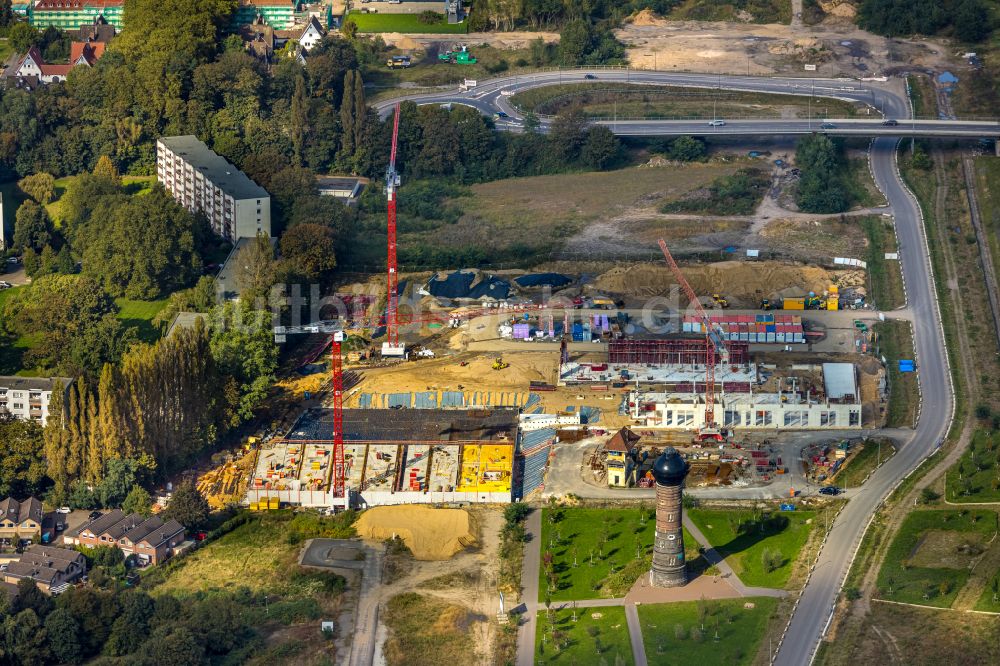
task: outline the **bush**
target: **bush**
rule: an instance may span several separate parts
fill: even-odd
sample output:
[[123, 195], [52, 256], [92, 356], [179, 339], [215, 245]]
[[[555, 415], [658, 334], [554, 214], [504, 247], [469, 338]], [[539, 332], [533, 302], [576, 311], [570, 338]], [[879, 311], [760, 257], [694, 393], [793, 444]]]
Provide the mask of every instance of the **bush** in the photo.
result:
[[921, 503], [928, 504], [936, 501], [940, 498], [940, 494], [936, 492], [930, 488], [923, 488], [921, 492]]

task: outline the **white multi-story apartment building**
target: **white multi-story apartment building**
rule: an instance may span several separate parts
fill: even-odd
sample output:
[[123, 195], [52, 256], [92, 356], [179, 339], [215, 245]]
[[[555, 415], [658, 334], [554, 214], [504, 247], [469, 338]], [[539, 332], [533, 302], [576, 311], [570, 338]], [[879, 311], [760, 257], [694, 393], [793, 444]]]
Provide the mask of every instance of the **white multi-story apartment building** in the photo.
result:
[[190, 211], [204, 213], [216, 234], [233, 243], [242, 238], [252, 238], [260, 234], [271, 235], [270, 204], [269, 194], [233, 165], [210, 149], [194, 136], [161, 137], [157, 142], [157, 178], [177, 201]]
[[34, 420], [44, 424], [48, 416], [53, 388], [58, 381], [61, 385], [64, 394], [73, 380], [66, 378], [40, 378], [13, 376], [0, 376], [0, 416], [10, 415], [23, 420]]

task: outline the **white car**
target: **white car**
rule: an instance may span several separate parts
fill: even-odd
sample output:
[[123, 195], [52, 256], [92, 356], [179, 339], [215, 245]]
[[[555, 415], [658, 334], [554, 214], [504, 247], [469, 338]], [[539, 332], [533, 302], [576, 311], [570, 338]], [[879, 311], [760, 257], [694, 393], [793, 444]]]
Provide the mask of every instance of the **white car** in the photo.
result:
[[723, 126], [726, 124], [724, 120], [719, 119], [715, 119], [708, 122], [709, 126], [717, 127], [718, 126]]
[[71, 513], [71, 511], [70, 507], [64, 507], [59, 507], [56, 511], [57, 513], [62, 514], [67, 514]]

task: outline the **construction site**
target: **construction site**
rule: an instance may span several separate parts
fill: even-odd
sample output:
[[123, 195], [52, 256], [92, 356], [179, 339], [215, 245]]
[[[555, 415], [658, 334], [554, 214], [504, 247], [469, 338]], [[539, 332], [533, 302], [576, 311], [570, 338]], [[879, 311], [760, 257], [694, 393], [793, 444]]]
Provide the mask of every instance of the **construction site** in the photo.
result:
[[[662, 261], [603, 266], [591, 272], [558, 262], [535, 269], [488, 272], [470, 269], [400, 275], [396, 259], [396, 209], [400, 178], [395, 169], [399, 115], [397, 108], [390, 164], [386, 177], [388, 246], [386, 276], [336, 287], [346, 305], [328, 319], [274, 329], [278, 343], [303, 334], [298, 356], [329, 380], [303, 394], [304, 412], [254, 448], [243, 468], [247, 504], [258, 510], [286, 504], [329, 508], [424, 503], [506, 503], [545, 490], [547, 469], [566, 443], [609, 436], [624, 427], [640, 428], [646, 447], [670, 444], [689, 448], [695, 484], [761, 484], [784, 472], [783, 449], [764, 443], [797, 432], [852, 431], [880, 427], [885, 416], [886, 368], [873, 353], [878, 342], [869, 324], [877, 316], [864, 299], [865, 262], [838, 260], [834, 268], [755, 258], [679, 266], [665, 240], [658, 241]], [[615, 487], [642, 485], [646, 477], [638, 451], [600, 448], [588, 465]], [[235, 471], [205, 481], [229, 490]], [[700, 447], [716, 447], [703, 461]]]

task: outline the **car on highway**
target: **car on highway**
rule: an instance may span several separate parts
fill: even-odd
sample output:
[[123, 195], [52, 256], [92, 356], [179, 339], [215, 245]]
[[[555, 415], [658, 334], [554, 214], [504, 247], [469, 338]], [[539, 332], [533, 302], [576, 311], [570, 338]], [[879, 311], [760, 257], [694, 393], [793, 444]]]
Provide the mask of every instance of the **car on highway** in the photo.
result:
[[883, 127], [884, 126], [898, 126], [898, 121], [894, 119], [887, 119], [882, 122]]
[[820, 125], [820, 128], [826, 130], [831, 129], [835, 129], [836, 125], [833, 123], [827, 122], [825, 122]]
[[830, 486], [826, 487], [822, 487], [819, 489], [819, 493], [824, 495], [835, 496], [839, 495], [842, 492], [840, 488], [836, 486]]
[[715, 119], [708, 122], [709, 126], [717, 127], [719, 126], [723, 126], [726, 124], [724, 120], [719, 119]]
[[598, 78], [596, 75], [592, 74], [586, 74], [584, 78], [588, 80], [593, 80]]

